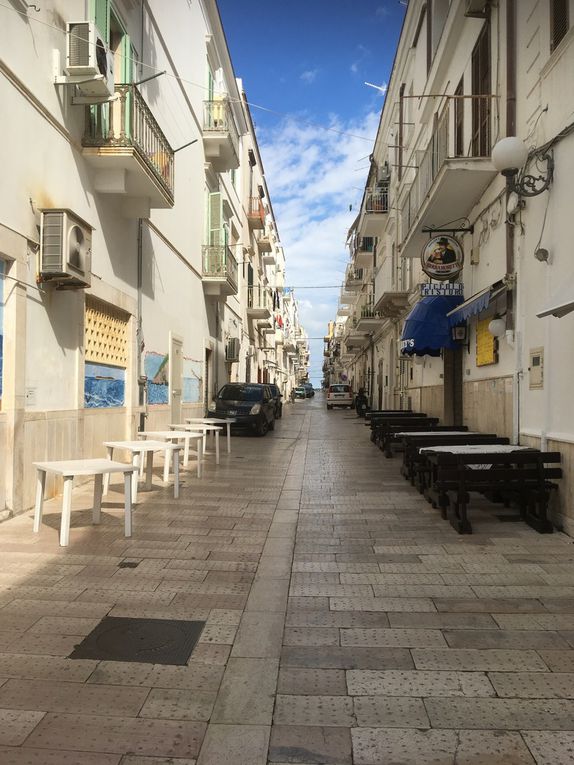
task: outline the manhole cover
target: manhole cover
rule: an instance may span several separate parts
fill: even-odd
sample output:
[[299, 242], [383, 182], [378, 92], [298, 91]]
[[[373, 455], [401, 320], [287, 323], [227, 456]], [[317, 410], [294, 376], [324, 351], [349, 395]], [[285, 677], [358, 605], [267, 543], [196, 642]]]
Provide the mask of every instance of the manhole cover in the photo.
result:
[[185, 666], [206, 622], [198, 621], [168, 620], [112, 617], [104, 617], [94, 630], [76, 647], [69, 658], [135, 662]]

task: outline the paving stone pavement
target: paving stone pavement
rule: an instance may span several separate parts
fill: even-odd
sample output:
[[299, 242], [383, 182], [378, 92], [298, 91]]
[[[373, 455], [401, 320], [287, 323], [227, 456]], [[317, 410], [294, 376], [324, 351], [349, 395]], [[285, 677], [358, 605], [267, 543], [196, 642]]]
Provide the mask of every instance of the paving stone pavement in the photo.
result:
[[[523, 524], [499, 521], [500, 507], [479, 499], [472, 505], [473, 536], [459, 536], [399, 474], [399, 459], [387, 460], [368, 440], [368, 429], [349, 410], [327, 412], [320, 393], [313, 399], [285, 406], [283, 418], [264, 439], [234, 435], [231, 454], [222, 453], [219, 467], [208, 457], [203, 478], [197, 480], [193, 464], [184, 472], [180, 500], [173, 500], [171, 487], [161, 485], [159, 465], [152, 492], [140, 492], [132, 539], [123, 538], [122, 498], [114, 485], [104, 504], [101, 527], [91, 526], [91, 485], [75, 488], [69, 548], [58, 547], [60, 498], [46, 503], [41, 534], [33, 535], [31, 512], [0, 524], [0, 764], [5, 765], [182, 765], [449, 765], [574, 765], [574, 541], [563, 534], [541, 536]], [[206, 624], [186, 666], [68, 658], [73, 650], [105, 616], [202, 621]]]

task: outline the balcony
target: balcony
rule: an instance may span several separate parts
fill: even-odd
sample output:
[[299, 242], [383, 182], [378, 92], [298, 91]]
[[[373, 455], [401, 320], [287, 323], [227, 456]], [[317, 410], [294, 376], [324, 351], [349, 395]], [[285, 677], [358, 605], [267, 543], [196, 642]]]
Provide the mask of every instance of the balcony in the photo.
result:
[[119, 84], [114, 88], [117, 98], [114, 102], [86, 107], [85, 131], [82, 140], [82, 154], [95, 169], [94, 185], [96, 192], [123, 196], [126, 200], [125, 213], [137, 217], [149, 217], [149, 208], [171, 208], [174, 204], [174, 152], [137, 87], [129, 84]]
[[283, 329], [279, 328], [278, 327], [275, 331], [275, 344], [278, 348], [278, 346], [283, 346], [284, 344], [284, 333]]
[[374, 189], [367, 190], [361, 226], [361, 230], [368, 236], [374, 236], [382, 234], [382, 230], [387, 218], [389, 211], [389, 182], [382, 182]]
[[359, 269], [350, 265], [347, 266], [345, 282], [345, 290], [349, 290], [353, 292], [361, 288], [363, 281], [363, 268]]
[[[377, 278], [375, 285], [375, 294], [379, 296], [375, 303], [374, 308], [383, 318], [400, 318], [409, 306], [409, 291], [402, 288], [406, 281], [404, 277], [399, 284], [395, 284], [391, 272], [386, 273], [383, 271], [381, 279]], [[390, 271], [390, 264], [386, 260], [382, 268], [387, 267], [387, 271]]]
[[202, 247], [202, 278], [205, 295], [216, 296], [225, 296], [237, 294], [238, 284], [238, 270], [236, 260], [228, 246], [207, 246]]
[[372, 298], [367, 302], [360, 306], [356, 320], [356, 330], [365, 333], [373, 332], [380, 327], [384, 320], [384, 319], [375, 308]]
[[247, 314], [248, 318], [253, 319], [265, 320], [270, 319], [272, 310], [271, 297], [268, 288], [260, 285], [248, 287], [247, 304]]
[[[421, 232], [423, 226], [435, 226], [467, 217], [497, 173], [490, 159], [491, 154], [489, 121], [491, 98], [477, 98], [475, 107], [480, 113], [485, 112], [485, 127], [476, 135], [471, 135], [470, 124], [466, 126], [460, 109], [465, 109], [449, 100], [440, 115], [428, 145], [417, 162], [418, 169], [401, 209], [402, 254], [408, 257], [418, 257], [429, 235]], [[466, 122], [471, 123], [470, 114]]]
[[374, 244], [374, 237], [358, 237], [353, 251], [353, 259], [354, 263], [357, 268], [370, 268], [373, 266]]
[[272, 245], [270, 237], [268, 235], [264, 235], [259, 238], [257, 242], [258, 249], [260, 253], [270, 253], [272, 250]]
[[203, 128], [203, 140], [205, 156], [217, 172], [225, 172], [239, 167], [239, 137], [230, 105], [226, 98], [222, 98], [204, 102]]
[[256, 230], [260, 230], [265, 228], [265, 210], [260, 197], [251, 197], [249, 201], [249, 205], [247, 213], [248, 222], [251, 229]]

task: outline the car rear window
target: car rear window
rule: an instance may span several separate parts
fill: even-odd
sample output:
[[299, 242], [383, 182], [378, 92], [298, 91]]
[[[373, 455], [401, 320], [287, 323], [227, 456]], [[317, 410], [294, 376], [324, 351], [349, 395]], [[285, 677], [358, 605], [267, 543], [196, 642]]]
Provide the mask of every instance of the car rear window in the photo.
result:
[[249, 385], [225, 385], [218, 394], [218, 399], [229, 401], [260, 401], [263, 397], [263, 390], [261, 387]]
[[329, 392], [334, 393], [349, 393], [350, 391], [350, 387], [349, 385], [345, 385], [339, 384], [341, 385], [331, 385], [329, 389]]

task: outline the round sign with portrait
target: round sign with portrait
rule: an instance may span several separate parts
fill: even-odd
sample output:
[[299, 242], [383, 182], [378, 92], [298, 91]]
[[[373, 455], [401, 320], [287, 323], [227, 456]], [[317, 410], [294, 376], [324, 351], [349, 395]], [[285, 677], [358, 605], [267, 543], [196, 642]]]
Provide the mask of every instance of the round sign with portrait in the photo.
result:
[[463, 249], [459, 241], [451, 236], [438, 236], [431, 239], [424, 248], [421, 257], [422, 269], [429, 277], [439, 280], [446, 280], [455, 278], [462, 271], [464, 260], [464, 254]]

